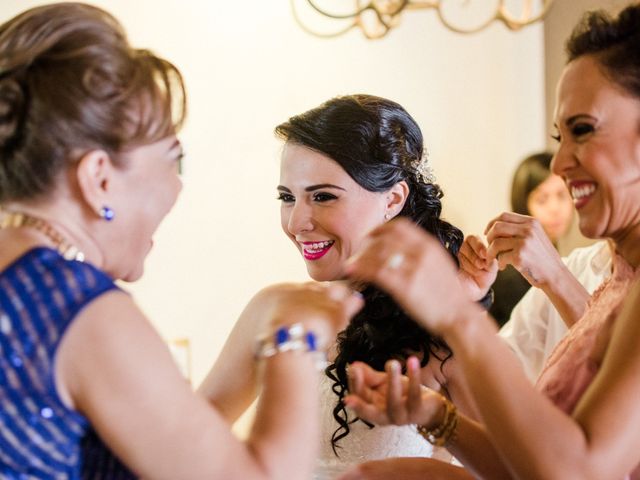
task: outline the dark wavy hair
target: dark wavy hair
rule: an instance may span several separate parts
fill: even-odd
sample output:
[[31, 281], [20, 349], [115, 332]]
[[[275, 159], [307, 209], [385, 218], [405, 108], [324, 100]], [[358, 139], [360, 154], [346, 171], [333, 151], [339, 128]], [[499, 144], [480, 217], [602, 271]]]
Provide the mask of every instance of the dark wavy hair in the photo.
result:
[[593, 55], [602, 67], [605, 74], [611, 81], [636, 97], [640, 99], [640, 3], [634, 3], [621, 11], [617, 17], [613, 17], [603, 10], [599, 10], [586, 13], [579, 24], [575, 27], [566, 44], [568, 63], [584, 55]]
[[[406, 181], [409, 187], [408, 197], [399, 215], [406, 217], [437, 237], [455, 259], [464, 236], [461, 231], [441, 218], [441, 200], [443, 193], [439, 186], [429, 180], [424, 172], [425, 154], [421, 130], [415, 121], [402, 106], [392, 101], [370, 95], [359, 94], [333, 98], [318, 107], [296, 116], [276, 127], [275, 134], [282, 140], [312, 149], [333, 159], [363, 188], [372, 192], [385, 192], [400, 181]], [[357, 360], [366, 362], [380, 371], [388, 359], [395, 358], [403, 361], [411, 354], [421, 355], [423, 367], [439, 350], [444, 352], [439, 360], [445, 361], [452, 353], [442, 339], [432, 336], [409, 318], [390, 296], [370, 284], [363, 291], [365, 306], [337, 337], [337, 356], [325, 372], [334, 383], [332, 388], [338, 399], [332, 414], [340, 426], [332, 435], [332, 447], [337, 456], [338, 442], [350, 432], [349, 425], [359, 418], [350, 419], [342, 401], [348, 388], [346, 366]]]
[[116, 165], [123, 166], [122, 152], [129, 148], [161, 139], [179, 128], [186, 114], [186, 94], [181, 74], [174, 65], [146, 50], [131, 47], [122, 27], [115, 18], [102, 9], [81, 3], [59, 3], [29, 9], [0, 26], [0, 202], [29, 199], [46, 194], [53, 189], [60, 173], [84, 154], [93, 149], [106, 150]]
[[551, 175], [550, 165], [553, 155], [548, 152], [540, 152], [526, 157], [518, 166], [513, 177], [511, 192], [511, 206], [513, 212], [524, 215], [531, 215], [527, 204], [530, 193], [534, 190]]

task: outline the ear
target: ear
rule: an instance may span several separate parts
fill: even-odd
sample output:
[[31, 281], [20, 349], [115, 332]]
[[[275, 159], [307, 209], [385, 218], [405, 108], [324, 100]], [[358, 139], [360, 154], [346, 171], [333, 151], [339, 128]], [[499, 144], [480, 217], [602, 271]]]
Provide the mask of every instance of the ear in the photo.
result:
[[106, 205], [110, 205], [109, 196], [114, 178], [114, 173], [115, 167], [109, 155], [104, 150], [92, 150], [83, 155], [77, 163], [76, 174], [79, 188], [84, 200], [91, 210], [100, 216], [100, 210]]
[[410, 189], [406, 181], [403, 180], [392, 186], [386, 193], [386, 215], [392, 218], [398, 215], [404, 206], [409, 194]]

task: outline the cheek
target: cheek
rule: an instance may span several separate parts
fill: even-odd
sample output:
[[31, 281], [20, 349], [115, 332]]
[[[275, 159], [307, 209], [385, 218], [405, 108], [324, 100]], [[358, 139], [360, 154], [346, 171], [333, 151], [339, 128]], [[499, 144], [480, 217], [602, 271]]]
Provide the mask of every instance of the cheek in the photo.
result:
[[527, 206], [528, 209], [531, 216], [539, 220], [545, 219], [547, 217], [546, 210], [538, 204], [536, 203], [529, 202]]
[[349, 238], [351, 249], [355, 251], [360, 248], [367, 235], [373, 230], [383, 224], [382, 220], [377, 216], [372, 216], [360, 215], [362, 216], [350, 218], [349, 221], [345, 222], [341, 225], [343, 233], [345, 231], [345, 236]]
[[288, 236], [291, 236], [288, 227], [290, 215], [289, 214], [284, 208], [281, 208], [280, 213], [280, 223], [282, 231]]

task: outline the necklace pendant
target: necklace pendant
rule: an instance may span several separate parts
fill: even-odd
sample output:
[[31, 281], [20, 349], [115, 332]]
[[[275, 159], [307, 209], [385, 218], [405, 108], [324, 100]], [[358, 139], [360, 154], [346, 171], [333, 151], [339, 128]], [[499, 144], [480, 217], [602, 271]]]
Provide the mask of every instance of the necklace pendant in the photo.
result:
[[84, 254], [75, 246], [72, 245], [60, 250], [61, 255], [67, 260], [74, 260], [84, 262]]

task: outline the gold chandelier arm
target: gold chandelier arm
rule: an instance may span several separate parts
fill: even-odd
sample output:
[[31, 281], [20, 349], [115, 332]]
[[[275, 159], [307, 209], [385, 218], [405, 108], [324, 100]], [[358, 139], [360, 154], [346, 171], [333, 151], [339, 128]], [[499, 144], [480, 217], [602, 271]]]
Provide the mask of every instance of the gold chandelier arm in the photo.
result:
[[490, 26], [494, 21], [502, 22], [508, 29], [515, 31], [541, 20], [548, 12], [554, 0], [544, 0], [543, 7], [540, 13], [534, 17], [530, 17], [532, 8], [531, 0], [526, 0], [521, 18], [519, 19], [509, 14], [505, 5], [505, 0], [499, 0], [495, 14], [484, 22], [476, 27], [470, 28], [461, 28], [449, 22], [442, 12], [442, 0], [437, 0], [435, 8], [438, 16], [444, 26], [454, 32], [462, 34], [472, 34], [483, 30]]
[[525, 7], [523, 10], [522, 18], [519, 20], [508, 13], [503, 0], [501, 0], [499, 6], [497, 13], [496, 20], [502, 21], [509, 29], [516, 31], [540, 20], [546, 15], [551, 7], [553, 0], [544, 0], [542, 9], [538, 15], [532, 17], [531, 14], [532, 7], [531, 0], [526, 0]]
[[[359, 27], [367, 39], [377, 39], [383, 37], [396, 25], [392, 20], [397, 19], [403, 10], [411, 10], [434, 9], [443, 25], [451, 31], [462, 34], [470, 34], [478, 32], [487, 28], [495, 21], [501, 22], [509, 29], [515, 31], [541, 20], [549, 11], [554, 0], [543, 0], [542, 10], [536, 15], [532, 16], [533, 7], [532, 0], [524, 0], [522, 15], [517, 17], [509, 13], [506, 6], [506, 0], [499, 0], [494, 14], [480, 25], [470, 28], [462, 28], [449, 21], [443, 13], [443, 4], [445, 0], [387, 0], [387, 7], [372, 0], [364, 4], [359, 0], [355, 0], [355, 12], [347, 14], [335, 14], [324, 10], [317, 5], [314, 0], [306, 0], [307, 4], [318, 13], [328, 18], [342, 20], [353, 19], [353, 23], [345, 28], [331, 34], [324, 34], [313, 31], [304, 24], [299, 17], [294, 2], [297, 0], [290, 0], [295, 19], [302, 29], [311, 34], [319, 37], [328, 38], [336, 37], [345, 33], [355, 27]], [[372, 33], [372, 29], [362, 20], [363, 14], [368, 10], [372, 10], [375, 14], [377, 25], [377, 33]], [[390, 7], [394, 7], [393, 11], [383, 11]]]
[[355, 12], [347, 14], [335, 14], [325, 11], [315, 4], [314, 0], [306, 0], [309, 5], [317, 12], [329, 18], [336, 19], [347, 19], [357, 17], [361, 15], [365, 11], [369, 9], [374, 8], [371, 3], [368, 4], [356, 10]]
[[439, 18], [445, 27], [450, 30], [456, 33], [465, 34], [471, 34], [476, 33], [487, 28], [491, 23], [497, 19], [497, 14], [478, 26], [473, 28], [464, 29], [456, 26], [448, 21], [444, 16], [440, 7], [439, 6], [436, 10]]
[[356, 17], [353, 22], [346, 27], [335, 32], [325, 33], [317, 32], [307, 27], [302, 21], [299, 16], [295, 3], [296, 0], [290, 0], [290, 4], [293, 18], [300, 28], [307, 33], [314, 36], [327, 39], [331, 38], [335, 38], [344, 34], [355, 27], [359, 26], [359, 17]]

